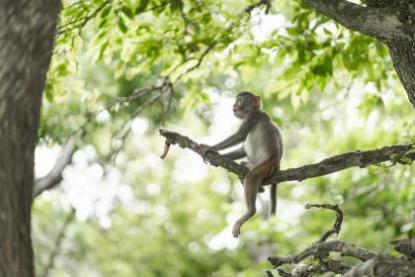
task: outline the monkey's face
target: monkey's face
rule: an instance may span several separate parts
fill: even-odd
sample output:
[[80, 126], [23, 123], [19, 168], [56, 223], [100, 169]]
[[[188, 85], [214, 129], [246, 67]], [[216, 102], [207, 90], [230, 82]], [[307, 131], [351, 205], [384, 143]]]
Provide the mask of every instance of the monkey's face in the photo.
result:
[[246, 100], [243, 98], [245, 97], [237, 96], [235, 102], [233, 106], [233, 112], [235, 116], [236, 117], [242, 119], [243, 119], [247, 112], [246, 109]]
[[240, 119], [243, 119], [251, 110], [258, 109], [259, 107], [256, 102], [256, 100], [255, 96], [245, 95], [238, 95], [233, 106], [233, 112], [236, 117]]

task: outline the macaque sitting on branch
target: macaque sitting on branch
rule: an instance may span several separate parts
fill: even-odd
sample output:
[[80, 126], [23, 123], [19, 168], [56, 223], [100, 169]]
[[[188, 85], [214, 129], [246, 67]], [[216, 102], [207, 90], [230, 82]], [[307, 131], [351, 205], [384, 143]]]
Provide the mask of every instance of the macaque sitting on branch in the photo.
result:
[[[232, 152], [223, 155], [224, 157], [235, 160], [247, 157], [247, 166], [250, 170], [243, 179], [245, 200], [247, 208], [246, 213], [238, 219], [233, 228], [233, 237], [239, 237], [241, 226], [256, 213], [256, 200], [258, 191], [263, 191], [262, 185], [264, 180], [268, 177], [276, 170], [280, 170], [280, 163], [283, 149], [281, 136], [277, 126], [273, 123], [268, 115], [260, 110], [261, 104], [261, 98], [249, 92], [241, 92], [236, 96], [236, 100], [233, 106], [233, 112], [236, 117], [243, 121], [237, 132], [221, 142], [212, 146], [200, 145], [199, 153], [205, 158], [207, 151], [217, 151], [222, 150], [243, 142], [243, 146]], [[276, 208], [276, 196], [277, 184], [273, 184], [271, 188], [271, 214], [275, 214]]]

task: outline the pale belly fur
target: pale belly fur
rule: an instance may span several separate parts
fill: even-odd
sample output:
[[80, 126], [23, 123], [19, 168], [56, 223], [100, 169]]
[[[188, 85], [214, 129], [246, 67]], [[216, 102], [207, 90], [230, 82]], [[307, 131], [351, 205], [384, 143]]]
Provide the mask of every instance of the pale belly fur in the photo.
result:
[[277, 155], [281, 159], [282, 149], [280, 149], [282, 145], [281, 138], [277, 128], [272, 122], [268, 121], [261, 121], [256, 124], [250, 131], [247, 136], [243, 144], [244, 149], [247, 155], [248, 163], [248, 167], [251, 169], [262, 163], [270, 158], [274, 155]]

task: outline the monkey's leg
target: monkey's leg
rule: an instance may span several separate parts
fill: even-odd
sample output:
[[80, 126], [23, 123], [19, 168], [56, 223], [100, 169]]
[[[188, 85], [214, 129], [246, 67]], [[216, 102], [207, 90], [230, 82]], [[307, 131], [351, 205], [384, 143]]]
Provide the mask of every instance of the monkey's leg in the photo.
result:
[[256, 201], [257, 193], [259, 189], [262, 185], [263, 180], [271, 173], [275, 165], [275, 160], [272, 158], [254, 168], [250, 171], [248, 173], [244, 179], [244, 190], [245, 198], [247, 209], [246, 213], [236, 222], [233, 228], [233, 236], [238, 237], [240, 233], [240, 229], [243, 224], [256, 213]]
[[243, 224], [256, 213], [256, 200], [258, 189], [261, 184], [263, 180], [263, 177], [260, 171], [254, 169], [254, 170], [250, 171], [245, 178], [244, 183], [244, 188], [245, 200], [247, 208], [246, 213], [242, 217], [238, 219], [233, 228], [233, 236], [237, 238], [240, 234], [240, 229]]
[[[263, 186], [262, 185], [258, 187], [258, 191], [259, 193], [263, 193], [265, 190]], [[248, 162], [244, 161], [243, 160], [240, 164], [246, 167], [248, 167]], [[240, 178], [242, 185], [244, 185], [244, 181], [245, 180], [241, 179]]]

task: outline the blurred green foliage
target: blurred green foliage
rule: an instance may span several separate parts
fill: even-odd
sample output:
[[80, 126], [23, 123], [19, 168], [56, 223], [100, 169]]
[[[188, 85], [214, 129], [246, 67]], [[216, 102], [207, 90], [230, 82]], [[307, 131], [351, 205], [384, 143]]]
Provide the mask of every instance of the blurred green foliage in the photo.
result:
[[[373, 39], [346, 30], [297, 1], [276, 1], [268, 15], [260, 5], [250, 15], [243, 11], [255, 1], [215, 0], [90, 0], [86, 1], [64, 1], [44, 101], [39, 145], [61, 144], [79, 129], [83, 132], [78, 142], [79, 153], [92, 147], [97, 154], [84, 167], [100, 167], [103, 180], [115, 169], [121, 176], [118, 187], [128, 199], [114, 197], [107, 211], [97, 204], [93, 213], [85, 215], [81, 206], [69, 196], [71, 182], [65, 179], [62, 187], [37, 197], [33, 209], [33, 228], [37, 270], [40, 277], [48, 270], [50, 276], [262, 276], [270, 266], [266, 261], [268, 254], [289, 255], [304, 249], [333, 224], [334, 214], [317, 210], [305, 211], [300, 207], [306, 203], [339, 203], [344, 210], [346, 218], [339, 238], [376, 251], [392, 251], [388, 243], [393, 238], [415, 235], [415, 198], [414, 177], [410, 165], [383, 164], [365, 169], [355, 168], [298, 183], [282, 183], [279, 192], [279, 211], [276, 218], [257, 217], [245, 226], [240, 241], [232, 240], [229, 227], [243, 209], [240, 181], [219, 169], [211, 169], [193, 154], [173, 146], [166, 161], [157, 160], [164, 143], [156, 131], [160, 126], [176, 130], [197, 139], [211, 132], [207, 127], [228, 119], [215, 119], [215, 108], [241, 90], [250, 90], [262, 96], [264, 109], [281, 128], [285, 140], [284, 168], [315, 162], [334, 154], [361, 149], [372, 149], [386, 145], [412, 142], [414, 137], [413, 111], [393, 69], [386, 47]], [[71, 205], [76, 209], [75, 217], [65, 224], [72, 211]], [[266, 196], [261, 196], [262, 206], [266, 209]]]

